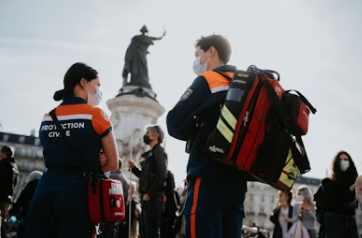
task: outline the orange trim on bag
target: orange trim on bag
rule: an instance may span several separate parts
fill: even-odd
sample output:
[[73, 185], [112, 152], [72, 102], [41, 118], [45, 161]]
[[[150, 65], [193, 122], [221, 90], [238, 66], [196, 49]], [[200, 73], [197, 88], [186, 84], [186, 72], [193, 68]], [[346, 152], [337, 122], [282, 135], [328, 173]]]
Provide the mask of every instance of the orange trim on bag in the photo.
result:
[[198, 200], [200, 184], [201, 184], [201, 178], [197, 178], [194, 186], [193, 203], [191, 211], [190, 222], [190, 226], [191, 238], [196, 238], [196, 212]]

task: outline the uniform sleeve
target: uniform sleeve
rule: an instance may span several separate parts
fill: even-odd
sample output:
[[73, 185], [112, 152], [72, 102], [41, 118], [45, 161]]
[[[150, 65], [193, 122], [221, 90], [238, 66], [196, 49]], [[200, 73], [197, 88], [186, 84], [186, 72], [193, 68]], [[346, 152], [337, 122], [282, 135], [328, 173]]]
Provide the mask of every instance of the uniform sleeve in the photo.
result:
[[185, 141], [192, 137], [197, 128], [196, 125], [195, 114], [208, 97], [212, 96], [208, 83], [204, 77], [200, 76], [201, 77], [196, 78], [192, 85], [189, 87], [181, 97], [180, 100], [170, 112], [168, 113], [166, 121], [168, 132], [172, 137]]
[[99, 108], [95, 108], [95, 112], [93, 113], [92, 122], [93, 127], [97, 133], [99, 135], [103, 138], [105, 136], [110, 132], [112, 131], [112, 124], [110, 120], [103, 110]]

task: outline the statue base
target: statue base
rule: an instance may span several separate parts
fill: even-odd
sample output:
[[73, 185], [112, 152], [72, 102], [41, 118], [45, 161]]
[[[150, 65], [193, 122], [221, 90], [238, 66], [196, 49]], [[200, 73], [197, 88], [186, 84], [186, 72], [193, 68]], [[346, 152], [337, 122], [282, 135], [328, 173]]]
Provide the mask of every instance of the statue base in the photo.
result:
[[[150, 148], [143, 143], [143, 136], [145, 132], [145, 127], [150, 124], [156, 124], [159, 117], [164, 113], [165, 109], [155, 99], [148, 96], [141, 97], [134, 94], [134, 89], [127, 87], [125, 87], [129, 93], [125, 93], [107, 101], [107, 105], [111, 112], [110, 120], [112, 121], [113, 126], [113, 130], [117, 143], [119, 156], [122, 160], [123, 164], [122, 169], [126, 178], [129, 179], [130, 175], [128, 165], [128, 159], [138, 164], [142, 153], [143, 153]], [[138, 180], [134, 175], [132, 180]]]
[[152, 89], [144, 87], [138, 86], [127, 85], [127, 86], [122, 87], [119, 91], [118, 95], [115, 97], [119, 97], [123, 95], [134, 95], [138, 97], [146, 97], [156, 100], [157, 95]]

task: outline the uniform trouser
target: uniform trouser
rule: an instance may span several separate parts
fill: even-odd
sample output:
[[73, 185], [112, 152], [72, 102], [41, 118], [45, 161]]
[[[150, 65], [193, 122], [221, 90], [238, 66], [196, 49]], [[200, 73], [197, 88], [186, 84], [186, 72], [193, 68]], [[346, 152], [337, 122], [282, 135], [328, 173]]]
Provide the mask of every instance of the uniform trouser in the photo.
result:
[[245, 196], [245, 189], [241, 186], [239, 187], [230, 183], [216, 182], [212, 180], [203, 179], [199, 177], [189, 180], [189, 184], [183, 213], [185, 216], [185, 234], [186, 238], [240, 238], [242, 233], [241, 234], [242, 223], [244, 216], [244, 208], [243, 204]]
[[39, 182], [33, 199], [31, 203], [26, 217], [24, 221], [24, 238], [90, 238], [95, 237], [95, 226], [90, 223], [89, 219], [88, 204], [87, 181], [85, 177], [79, 173], [74, 172], [46, 171]]
[[156, 197], [152, 198], [148, 201], [142, 201], [142, 210], [141, 214], [140, 225], [141, 237], [144, 238], [160, 238], [160, 231], [161, 219], [162, 213], [164, 209], [165, 203], [163, 200], [163, 196], [161, 195], [157, 195]]
[[356, 223], [355, 218], [353, 215], [343, 215], [331, 213], [326, 212], [325, 217], [325, 238], [358, 238], [358, 232]]

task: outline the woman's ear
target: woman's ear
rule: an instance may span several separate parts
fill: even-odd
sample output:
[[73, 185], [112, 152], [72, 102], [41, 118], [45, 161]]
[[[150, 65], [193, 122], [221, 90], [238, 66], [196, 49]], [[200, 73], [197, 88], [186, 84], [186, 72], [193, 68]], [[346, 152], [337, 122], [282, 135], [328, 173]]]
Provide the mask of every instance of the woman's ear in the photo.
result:
[[79, 85], [80, 83], [80, 87], [81, 86], [84, 88], [87, 82], [88, 81], [84, 78], [83, 77], [80, 81]]

